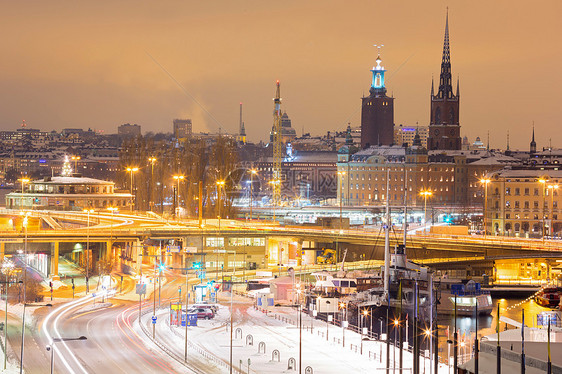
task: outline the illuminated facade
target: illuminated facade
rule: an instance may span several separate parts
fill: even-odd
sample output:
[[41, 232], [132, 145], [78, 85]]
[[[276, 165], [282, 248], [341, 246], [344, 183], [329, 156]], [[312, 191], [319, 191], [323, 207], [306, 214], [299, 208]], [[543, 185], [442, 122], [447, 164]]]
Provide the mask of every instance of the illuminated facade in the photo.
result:
[[394, 127], [394, 144], [398, 145], [402, 145], [406, 144], [412, 147], [416, 133], [418, 133], [420, 137], [421, 142], [421, 146], [427, 149], [428, 127], [422, 126], [412, 126], [408, 127], [408, 126], [399, 125]]
[[562, 232], [562, 218], [560, 208], [561, 200], [559, 187], [562, 182], [562, 170], [523, 169], [519, 170], [504, 169], [487, 175], [490, 180], [488, 188], [487, 231], [493, 234], [502, 235], [532, 237], [553, 236], [560, 236]]

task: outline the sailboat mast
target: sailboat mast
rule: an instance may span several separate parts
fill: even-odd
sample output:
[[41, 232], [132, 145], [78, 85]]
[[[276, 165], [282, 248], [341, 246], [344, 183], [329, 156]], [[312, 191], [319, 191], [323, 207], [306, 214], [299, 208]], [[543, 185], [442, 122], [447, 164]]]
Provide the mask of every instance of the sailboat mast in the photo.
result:
[[390, 170], [391, 169], [387, 168], [386, 189], [386, 211], [385, 234], [385, 242], [384, 265], [384, 289], [385, 295], [388, 295], [389, 291], [390, 253], [390, 246], [389, 239], [390, 226], [391, 222], [390, 217], [389, 196], [390, 190]]
[[404, 247], [406, 246], [407, 238], [407, 209], [407, 171], [405, 163], [404, 165], [404, 210], [403, 237], [403, 243]]

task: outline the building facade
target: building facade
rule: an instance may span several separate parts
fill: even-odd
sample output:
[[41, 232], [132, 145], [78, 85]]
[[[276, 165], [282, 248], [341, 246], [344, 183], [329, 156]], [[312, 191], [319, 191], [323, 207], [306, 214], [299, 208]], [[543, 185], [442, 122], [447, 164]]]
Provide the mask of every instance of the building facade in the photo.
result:
[[490, 181], [487, 192], [486, 223], [488, 233], [499, 235], [532, 237], [553, 236], [559, 237], [562, 232], [562, 220], [560, 208], [562, 201], [560, 196], [562, 179], [562, 170], [552, 170], [528, 169], [505, 169], [488, 174], [487, 177]]
[[406, 126], [400, 125], [394, 127], [394, 144], [401, 146], [405, 144], [412, 147], [416, 133], [419, 134], [421, 141], [421, 146], [427, 149], [428, 127], [424, 126]]
[[110, 207], [115, 207], [123, 210], [130, 206], [132, 199], [132, 195], [128, 193], [118, 193], [114, 191], [114, 183], [97, 179], [76, 176], [45, 177], [44, 179], [32, 181], [24, 187], [23, 191], [13, 192], [6, 195], [6, 207], [9, 209], [28, 209], [69, 210], [82, 210], [86, 208], [103, 209]]
[[175, 138], [178, 139], [185, 139], [191, 136], [192, 132], [192, 123], [191, 119], [174, 119], [173, 122], [173, 133]]

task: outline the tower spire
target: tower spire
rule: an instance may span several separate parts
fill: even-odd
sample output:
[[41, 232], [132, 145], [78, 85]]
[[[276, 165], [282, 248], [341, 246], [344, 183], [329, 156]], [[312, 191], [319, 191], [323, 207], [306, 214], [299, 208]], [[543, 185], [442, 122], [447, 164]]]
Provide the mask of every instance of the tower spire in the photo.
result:
[[533, 120], [532, 133], [532, 141], [530, 143], [530, 153], [532, 154], [536, 153], [536, 148], [535, 135], [534, 126], [534, 122]]
[[372, 75], [372, 83], [369, 91], [370, 91], [371, 95], [380, 96], [386, 96], [386, 91], [384, 79], [385, 79], [385, 74], [386, 70], [381, 65], [382, 60], [380, 56], [380, 50], [384, 45], [374, 45], [377, 49], [377, 56], [376, 63], [378, 64], [371, 69]]
[[432, 98], [434, 95], [434, 79], [432, 74], [431, 94]]
[[445, 99], [449, 99], [453, 97], [452, 82], [451, 68], [450, 53], [449, 36], [448, 15], [448, 8], [447, 10], [445, 31], [442, 57], [438, 98]]

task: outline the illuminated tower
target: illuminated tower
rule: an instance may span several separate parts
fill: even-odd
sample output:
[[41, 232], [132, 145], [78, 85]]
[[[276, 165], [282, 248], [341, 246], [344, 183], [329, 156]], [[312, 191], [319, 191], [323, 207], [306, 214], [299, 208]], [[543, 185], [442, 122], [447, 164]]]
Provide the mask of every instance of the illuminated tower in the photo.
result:
[[361, 129], [361, 148], [365, 148], [376, 145], [389, 145], [393, 143], [394, 137], [393, 133], [394, 121], [393, 98], [386, 95], [385, 80], [385, 74], [386, 70], [381, 66], [380, 49], [378, 45], [379, 51], [376, 61], [376, 66], [371, 69], [372, 75], [372, 81], [368, 96], [362, 98]]
[[457, 84], [456, 96], [453, 94], [449, 39], [448, 16], [447, 13], [440, 77], [438, 93], [434, 95], [434, 87], [432, 79], [430, 120], [428, 140], [428, 150], [461, 150], [462, 142], [460, 135], [459, 112], [460, 95], [458, 79]]

